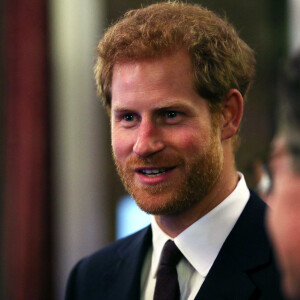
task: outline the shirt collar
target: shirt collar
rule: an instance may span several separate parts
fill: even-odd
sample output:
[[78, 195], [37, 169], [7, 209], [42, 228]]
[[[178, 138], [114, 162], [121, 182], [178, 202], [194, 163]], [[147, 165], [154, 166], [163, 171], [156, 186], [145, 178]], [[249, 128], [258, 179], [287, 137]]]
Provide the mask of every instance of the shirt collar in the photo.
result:
[[201, 276], [205, 277], [208, 273], [220, 250], [227, 237], [235, 224], [250, 197], [250, 193], [245, 181], [244, 176], [238, 172], [240, 179], [234, 191], [217, 206], [204, 216], [191, 225], [174, 239], [170, 238], [167, 234], [162, 231], [156, 222], [154, 217], [152, 215], [151, 222], [153, 237], [153, 251], [151, 269], [151, 276], [155, 277], [159, 262], [161, 253], [165, 243], [169, 239], [174, 240], [175, 243], [184, 256], [195, 269], [199, 272]]

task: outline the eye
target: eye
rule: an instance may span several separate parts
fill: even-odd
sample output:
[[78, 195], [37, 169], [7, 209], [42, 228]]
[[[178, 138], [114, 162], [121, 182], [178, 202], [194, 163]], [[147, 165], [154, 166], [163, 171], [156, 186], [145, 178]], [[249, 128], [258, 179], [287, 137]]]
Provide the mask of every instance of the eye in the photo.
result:
[[166, 110], [162, 112], [161, 118], [162, 122], [168, 125], [174, 125], [180, 123], [183, 117], [183, 115], [182, 113], [175, 110]]
[[128, 122], [132, 122], [136, 119], [135, 118], [134, 114], [130, 113], [126, 113], [128, 114], [124, 114], [122, 118], [123, 118], [124, 121]]
[[177, 117], [179, 114], [178, 112], [174, 111], [167, 111], [166, 110], [165, 115], [168, 119], [172, 119]]
[[121, 114], [120, 114], [118, 118], [120, 123], [122, 127], [126, 128], [130, 128], [134, 127], [138, 123], [139, 119], [137, 114], [130, 112], [125, 112]]

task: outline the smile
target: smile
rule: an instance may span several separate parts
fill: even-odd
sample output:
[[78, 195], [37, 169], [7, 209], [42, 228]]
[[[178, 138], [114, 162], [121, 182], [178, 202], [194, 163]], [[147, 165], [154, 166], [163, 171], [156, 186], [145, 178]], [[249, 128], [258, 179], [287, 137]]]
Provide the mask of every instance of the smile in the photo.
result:
[[176, 167], [170, 167], [168, 168], [141, 168], [137, 170], [137, 172], [144, 175], [148, 177], [156, 177], [161, 175], [169, 171], [170, 171]]

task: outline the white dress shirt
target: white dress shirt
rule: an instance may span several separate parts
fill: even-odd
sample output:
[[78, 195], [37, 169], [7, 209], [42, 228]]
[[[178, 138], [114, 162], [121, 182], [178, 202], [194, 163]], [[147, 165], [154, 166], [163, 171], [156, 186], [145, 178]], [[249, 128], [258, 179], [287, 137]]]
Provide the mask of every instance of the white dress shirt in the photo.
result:
[[177, 270], [181, 296], [181, 300], [191, 300], [195, 298], [228, 235], [231, 231], [250, 197], [250, 193], [243, 175], [239, 173], [240, 180], [232, 193], [217, 206], [212, 210], [194, 223], [173, 239], [163, 232], [157, 224], [154, 217], [151, 218], [151, 223], [153, 235], [152, 242], [153, 247], [148, 252], [144, 263], [141, 280], [141, 300], [152, 300], [153, 298], [156, 281], [156, 275], [162, 250], [165, 243], [168, 239], [174, 240], [175, 243], [184, 256], [177, 265]]

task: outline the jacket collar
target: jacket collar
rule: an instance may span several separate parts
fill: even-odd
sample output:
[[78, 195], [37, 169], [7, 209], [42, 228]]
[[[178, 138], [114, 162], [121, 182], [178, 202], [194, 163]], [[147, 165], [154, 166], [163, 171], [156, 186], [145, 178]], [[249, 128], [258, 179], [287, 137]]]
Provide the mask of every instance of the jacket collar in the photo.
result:
[[245, 299], [249, 299], [256, 289], [255, 285], [253, 284], [248, 275], [250, 271], [253, 272], [258, 268], [269, 263], [271, 258], [271, 251], [267, 236], [264, 227], [264, 223], [265, 205], [256, 195], [252, 193], [251, 197], [232, 231], [226, 240], [217, 258], [207, 276], [200, 290], [195, 299], [237, 299], [241, 300]]
[[117, 258], [114, 264], [106, 274], [104, 278], [106, 287], [111, 290], [112, 285], [117, 288], [111, 291], [109, 296], [107, 299], [115, 300], [116, 299], [120, 300], [125, 299], [140, 300], [141, 273], [144, 259], [151, 245], [152, 237], [151, 227], [149, 226], [135, 234], [133, 239], [132, 236], [124, 238], [117, 251]]

